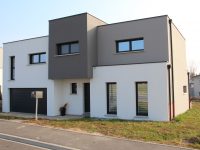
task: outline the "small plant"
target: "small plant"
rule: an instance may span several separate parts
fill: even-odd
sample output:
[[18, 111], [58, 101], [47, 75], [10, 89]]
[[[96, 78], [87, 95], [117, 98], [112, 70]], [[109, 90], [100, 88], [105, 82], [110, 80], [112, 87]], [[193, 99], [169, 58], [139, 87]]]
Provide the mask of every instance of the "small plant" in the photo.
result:
[[65, 116], [66, 114], [67, 103], [65, 103], [64, 106], [60, 107], [60, 108], [59, 111], [60, 109], [60, 114], [61, 116]]

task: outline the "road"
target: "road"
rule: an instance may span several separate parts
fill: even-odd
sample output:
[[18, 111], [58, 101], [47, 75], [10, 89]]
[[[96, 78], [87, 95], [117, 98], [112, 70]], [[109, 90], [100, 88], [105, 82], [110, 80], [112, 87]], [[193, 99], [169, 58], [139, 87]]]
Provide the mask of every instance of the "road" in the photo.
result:
[[26, 124], [20, 121], [16, 121], [0, 120], [0, 150], [6, 150], [10, 149], [21, 150], [26, 150], [27, 148], [30, 150], [34, 149], [35, 150], [45, 149], [60, 150], [75, 150], [79, 149], [84, 150], [139, 150], [186, 150], [186, 148], [183, 148], [165, 145], [129, 140], [98, 135], [83, 133], [66, 130], [58, 129], [47, 127], [43, 127], [36, 125]]
[[0, 149], [3, 150], [45, 150], [37, 147], [34, 147], [32, 146], [19, 143], [8, 141], [4, 140], [0, 140]]

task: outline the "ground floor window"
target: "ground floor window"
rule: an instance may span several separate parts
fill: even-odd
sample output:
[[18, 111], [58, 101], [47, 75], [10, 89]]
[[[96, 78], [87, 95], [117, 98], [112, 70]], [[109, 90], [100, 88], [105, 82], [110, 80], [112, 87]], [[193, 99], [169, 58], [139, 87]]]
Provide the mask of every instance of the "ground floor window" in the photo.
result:
[[71, 83], [71, 94], [77, 94], [77, 83]]
[[107, 113], [110, 114], [117, 114], [117, 87], [116, 85], [118, 84], [111, 82], [113, 83], [107, 83]]
[[146, 82], [136, 82], [136, 115], [141, 116], [148, 116], [148, 83]]

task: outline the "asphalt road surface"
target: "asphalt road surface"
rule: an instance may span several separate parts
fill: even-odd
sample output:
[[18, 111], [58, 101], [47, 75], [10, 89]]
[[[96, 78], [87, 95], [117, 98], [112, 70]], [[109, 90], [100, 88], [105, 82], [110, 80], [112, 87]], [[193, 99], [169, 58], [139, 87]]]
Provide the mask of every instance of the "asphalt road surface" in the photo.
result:
[[45, 150], [37, 147], [34, 147], [29, 145], [21, 144], [23, 143], [18, 143], [6, 140], [4, 140], [0, 139], [0, 150]]
[[77, 132], [66, 130], [47, 127], [43, 127], [36, 125], [26, 124], [20, 121], [16, 121], [0, 120], [0, 150], [24, 150], [28, 148], [28, 150], [33, 150], [31, 149], [38, 150], [42, 149], [61, 150], [75, 150], [79, 149], [84, 150], [188, 150], [188, 148], [184, 148], [166, 145], [157, 144], [138, 141], [129, 140], [118, 138], [114, 138], [106, 136]]

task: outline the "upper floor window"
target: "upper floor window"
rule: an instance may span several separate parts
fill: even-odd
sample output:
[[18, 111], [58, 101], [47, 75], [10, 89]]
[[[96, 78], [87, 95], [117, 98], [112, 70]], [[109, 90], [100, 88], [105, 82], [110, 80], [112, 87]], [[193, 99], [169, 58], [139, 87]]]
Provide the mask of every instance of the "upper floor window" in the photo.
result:
[[46, 53], [44, 52], [42, 53], [38, 53], [30, 54], [30, 64], [32, 64], [45, 63], [46, 61]]
[[80, 53], [80, 51], [79, 42], [75, 41], [77, 42], [72, 42], [60, 44], [57, 45], [58, 50], [57, 54], [59, 55], [63, 55], [70, 54]]
[[144, 39], [142, 38], [136, 38], [138, 39], [125, 40], [121, 40], [116, 42], [117, 48], [117, 52], [121, 52], [136, 51], [140, 51], [144, 50]]
[[10, 78], [11, 80], [15, 80], [15, 56], [11, 56], [10, 59]]

